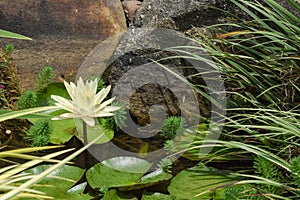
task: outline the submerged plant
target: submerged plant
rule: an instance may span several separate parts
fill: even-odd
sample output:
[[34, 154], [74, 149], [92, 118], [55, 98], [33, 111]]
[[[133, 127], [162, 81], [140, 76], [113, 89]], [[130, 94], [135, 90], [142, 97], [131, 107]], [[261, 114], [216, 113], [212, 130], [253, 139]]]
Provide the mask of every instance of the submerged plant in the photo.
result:
[[291, 177], [293, 178], [295, 186], [296, 185], [299, 189], [300, 187], [300, 156], [296, 156], [298, 157], [294, 157], [291, 161], [291, 170], [292, 172]]
[[163, 126], [162, 131], [164, 132], [160, 135], [168, 139], [172, 139], [178, 132], [179, 130], [185, 126], [185, 123], [184, 118], [175, 116], [171, 116], [167, 118], [164, 123]]
[[111, 86], [104, 88], [99, 92], [97, 93], [98, 80], [96, 78], [92, 81], [86, 81], [85, 84], [83, 80], [80, 76], [76, 86], [72, 81], [70, 84], [65, 81], [64, 84], [72, 100], [67, 99], [56, 95], [51, 95], [51, 98], [55, 101], [55, 105], [60, 108], [70, 112], [69, 113], [65, 113], [51, 119], [55, 120], [73, 118], [79, 118], [83, 120], [83, 127], [84, 143], [87, 144], [86, 124], [90, 126], [95, 126], [95, 118], [100, 117], [106, 117], [113, 116], [115, 111], [119, 110], [121, 108], [117, 106], [109, 106], [115, 98], [114, 97], [108, 100], [104, 101], [108, 94], [111, 88]]
[[49, 144], [50, 140], [50, 137], [53, 130], [53, 126], [51, 120], [49, 119], [40, 119], [32, 125], [28, 131], [27, 135], [30, 141], [32, 146], [35, 147], [45, 146]]
[[115, 112], [113, 117], [115, 125], [120, 128], [125, 127], [126, 127], [126, 119], [127, 119], [126, 115], [127, 111], [126, 113], [126, 107], [125, 109], [124, 105], [119, 102], [112, 102], [112, 104], [110, 105], [120, 107], [120, 109]]
[[168, 158], [163, 158], [158, 164], [157, 166], [158, 168], [163, 170], [163, 171], [167, 173], [171, 173], [172, 165], [172, 160]]
[[20, 96], [18, 101], [17, 104], [17, 109], [22, 110], [20, 109], [25, 109], [32, 108], [37, 106], [37, 96], [35, 92], [31, 90], [27, 90], [29, 91], [26, 91]]
[[35, 80], [34, 84], [34, 88], [37, 93], [43, 90], [50, 82], [53, 77], [53, 68], [48, 66], [49, 67], [44, 67], [38, 74]]
[[[280, 181], [280, 172], [274, 163], [273, 163], [262, 157], [256, 157], [254, 163], [255, 174], [266, 179], [273, 181]], [[260, 189], [264, 191], [264, 193], [276, 194], [280, 194], [282, 193], [282, 189], [281, 188], [270, 185], [262, 185], [261, 184]]]

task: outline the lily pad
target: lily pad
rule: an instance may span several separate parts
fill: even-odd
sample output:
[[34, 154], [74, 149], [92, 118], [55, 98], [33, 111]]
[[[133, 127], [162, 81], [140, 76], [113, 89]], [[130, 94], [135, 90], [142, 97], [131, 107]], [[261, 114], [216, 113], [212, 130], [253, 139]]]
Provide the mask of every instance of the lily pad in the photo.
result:
[[38, 100], [38, 106], [49, 105], [54, 105], [54, 101], [51, 99], [51, 95], [57, 95], [65, 98], [70, 99], [70, 97], [66, 89], [65, 88], [64, 84], [61, 82], [54, 82], [56, 83], [51, 83], [45, 88], [37, 94]]
[[[80, 180], [83, 175], [85, 170], [77, 167], [65, 165], [65, 166], [59, 168], [54, 171], [44, 178], [37, 184], [32, 188], [44, 192], [47, 196], [51, 196], [55, 199], [76, 199], [81, 200], [90, 199], [90, 196], [86, 194], [83, 194], [83, 185], [79, 186], [82, 188], [71, 189], [74, 184]], [[41, 165], [25, 171], [25, 173], [29, 173], [34, 175], [38, 175], [52, 166], [53, 165]]]
[[[90, 142], [97, 138], [99, 135], [103, 134], [105, 134], [94, 143], [96, 144], [102, 144], [110, 141], [114, 136], [114, 130], [105, 129], [103, 128], [98, 124], [92, 127], [91, 126], [87, 126], [87, 136], [88, 142]], [[83, 138], [82, 123], [81, 118], [80, 120], [76, 119], [74, 119], [76, 124], [77, 133], [78, 133], [77, 137], [83, 142]]]
[[152, 186], [160, 183], [164, 181], [168, 180], [172, 178], [172, 175], [163, 171], [162, 169], [158, 169], [154, 171], [142, 177], [141, 176], [140, 182], [132, 186], [120, 188], [120, 190], [135, 190]]
[[235, 182], [234, 177], [230, 176], [227, 172], [215, 169], [211, 167], [207, 167], [203, 165], [186, 170], [182, 171], [173, 178], [169, 187], [168, 188], [169, 193], [174, 197], [178, 199], [202, 199], [224, 199], [224, 188], [229, 184]]
[[138, 198], [134, 197], [136, 196], [130, 195], [126, 195], [121, 192], [116, 190], [117, 189], [112, 189], [114, 190], [111, 190], [105, 193], [103, 200], [138, 200]]
[[135, 185], [139, 180], [150, 168], [153, 165], [145, 160], [133, 157], [115, 157], [117, 158], [112, 158], [95, 165], [87, 171], [86, 176], [87, 180], [89, 184], [92, 188], [104, 188], [121, 187]]
[[66, 119], [64, 120], [56, 120], [52, 121], [53, 123], [53, 133], [52, 131], [50, 142], [53, 144], [63, 144], [68, 141], [72, 138], [72, 136], [76, 135], [77, 131], [73, 119]]
[[142, 199], [140, 200], [175, 200], [174, 198], [169, 195], [164, 194], [160, 193], [154, 193], [144, 192], [142, 196]]

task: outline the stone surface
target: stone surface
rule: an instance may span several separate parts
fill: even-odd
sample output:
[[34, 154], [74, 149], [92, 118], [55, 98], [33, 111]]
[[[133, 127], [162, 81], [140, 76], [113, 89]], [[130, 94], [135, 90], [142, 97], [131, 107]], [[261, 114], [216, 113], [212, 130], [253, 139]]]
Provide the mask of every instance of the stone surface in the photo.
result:
[[[34, 77], [42, 67], [49, 66], [53, 67], [55, 72], [55, 77], [54, 81], [65, 79], [69, 81], [74, 81], [77, 72], [88, 53], [106, 38], [126, 30], [126, 21], [120, 0], [91, 0], [87, 1], [83, 0], [10, 0], [0, 0], [0, 27], [3, 29], [26, 35], [32, 37], [33, 41], [27, 41], [0, 39], [0, 47], [4, 48], [7, 43], [13, 43], [15, 47], [13, 55], [15, 62], [21, 81], [21, 85], [24, 90], [32, 88]], [[111, 45], [106, 48], [112, 50], [106, 52], [113, 52], [115, 46]]]
[[[203, 97], [197, 96], [195, 91], [185, 83], [175, 76], [185, 76], [191, 81], [203, 82], [203, 80], [197, 80], [187, 76], [191, 74], [200, 73], [192, 66], [202, 66], [204, 68], [201, 72], [209, 71], [209, 68], [205, 68], [204, 63], [190, 59], [176, 58], [169, 58], [168, 60], [160, 61], [159, 64], [151, 62], [172, 56], [177, 56], [177, 52], [165, 50], [170, 47], [189, 45], [197, 45], [180, 33], [167, 29], [157, 29], [135, 28], [127, 31], [124, 36], [111, 59], [107, 61], [108, 68], [104, 71], [103, 76], [105, 81], [113, 86], [112, 96], [116, 96], [116, 100], [122, 103], [128, 108], [128, 116], [132, 119], [128, 121], [129, 126], [125, 129], [127, 133], [134, 133], [141, 137], [140, 134], [150, 134], [151, 130], [159, 130], [162, 126], [165, 117], [173, 115], [185, 117], [189, 125], [194, 125], [198, 123], [198, 117], [200, 113], [203, 116], [210, 117], [209, 109], [210, 105]], [[97, 70], [94, 67], [92, 71], [102, 72], [102, 70]], [[200, 109], [198, 102], [201, 98], [201, 102]], [[172, 70], [176, 75], [173, 74], [167, 71]], [[162, 65], [167, 68], [167, 70], [162, 67]], [[95, 59], [93, 62], [98, 63]]]
[[30, 36], [45, 34], [90, 35], [100, 35], [107, 36], [124, 30], [126, 27], [125, 19], [121, 4], [119, 0], [52, 0], [1, 0], [0, 5], [0, 22], [1, 28], [16, 32]]
[[9, 40], [0, 39], [0, 45], [2, 48], [8, 43], [14, 43], [15, 49], [12, 55], [14, 59], [14, 63], [17, 68], [17, 71], [20, 77], [20, 81], [23, 91], [29, 89], [33, 88], [33, 84], [35, 76], [43, 67], [48, 66], [53, 67], [55, 75], [53, 81], [60, 81], [65, 80], [70, 81], [74, 81], [77, 72], [85, 58], [94, 47], [100, 43], [105, 38], [100, 38], [72, 37], [68, 37], [56, 35], [45, 35], [36, 37], [31, 41]]
[[[175, 30], [182, 31], [186, 31], [194, 27], [201, 27], [218, 23], [226, 23], [226, 18], [229, 18], [220, 10], [226, 10], [227, 12], [237, 16], [242, 19], [246, 19], [250, 17], [243, 11], [229, 0], [144, 0], [142, 6], [138, 9], [134, 18], [134, 27], [150, 27], [169, 28]], [[294, 13], [296, 13], [294, 9], [284, 0], [275, 0], [280, 4], [292, 11]], [[259, 2], [264, 3], [264, 0], [258, 0]]]
[[141, 5], [141, 1], [135, 0], [125, 0], [121, 2], [123, 3], [122, 4], [124, 11], [125, 12], [127, 17], [130, 24], [132, 23], [137, 10], [139, 9]]
[[209, 9], [209, 6], [223, 7], [229, 4], [228, 1], [224, 3], [225, 2], [222, 0], [162, 0], [145, 0], [142, 6], [137, 12], [135, 17], [134, 24], [137, 27], [159, 27], [168, 28], [176, 30], [187, 30], [195, 26], [201, 26], [205, 25], [214, 24], [220, 21], [222, 17], [221, 13], [217, 13], [211, 9]]

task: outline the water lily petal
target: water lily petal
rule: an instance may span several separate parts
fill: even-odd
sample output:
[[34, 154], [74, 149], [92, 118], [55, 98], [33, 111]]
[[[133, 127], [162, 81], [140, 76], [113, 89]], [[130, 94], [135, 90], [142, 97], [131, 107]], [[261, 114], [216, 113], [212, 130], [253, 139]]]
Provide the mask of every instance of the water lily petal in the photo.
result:
[[121, 108], [117, 106], [108, 106], [115, 98], [115, 97], [105, 101], [104, 100], [109, 93], [111, 86], [108, 86], [96, 94], [98, 84], [98, 80], [96, 79], [89, 81], [88, 80], [84, 82], [81, 76], [77, 82], [77, 85], [71, 82], [70, 83], [64, 82], [66, 88], [68, 92], [72, 99], [72, 101], [65, 98], [59, 96], [53, 95], [50, 97], [55, 101], [55, 105], [70, 112], [71, 113], [65, 113], [57, 117], [52, 118], [53, 120], [71, 118], [81, 118], [87, 125], [91, 126], [95, 126], [95, 117], [104, 117], [113, 116], [113, 113]]
[[107, 86], [106, 88], [104, 88], [98, 92], [95, 98], [95, 103], [99, 103], [100, 104], [105, 98], [108, 94], [111, 88], [111, 85]]
[[77, 108], [72, 101], [69, 100], [65, 98], [55, 95], [51, 95], [51, 98], [56, 101], [55, 105], [70, 112], [77, 112]]
[[112, 98], [108, 100], [107, 100], [101, 104], [97, 110], [99, 109], [100, 110], [104, 109], [104, 107], [108, 106], [110, 104], [114, 101], [115, 97]]
[[108, 106], [104, 108], [103, 111], [104, 112], [114, 112], [120, 109], [121, 109], [121, 107], [115, 106]]
[[97, 90], [98, 83], [98, 79], [96, 77], [94, 80], [89, 83], [89, 89], [91, 92], [91, 94], [96, 94]]
[[[64, 82], [65, 88], [67, 89], [68, 93], [72, 99], [73, 101], [74, 95], [74, 83], [71, 82], [69, 85], [65, 80]], [[72, 86], [73, 84], [73, 88]]]
[[95, 113], [95, 117], [109, 117], [114, 115], [114, 113], [108, 112], [100, 112], [96, 114]]
[[62, 114], [58, 116], [51, 118], [51, 120], [60, 120], [64, 119], [77, 118], [81, 118], [81, 115], [77, 115], [73, 113], [66, 113]]
[[94, 126], [95, 124], [95, 119], [92, 117], [82, 117], [82, 119], [86, 124], [90, 126]]

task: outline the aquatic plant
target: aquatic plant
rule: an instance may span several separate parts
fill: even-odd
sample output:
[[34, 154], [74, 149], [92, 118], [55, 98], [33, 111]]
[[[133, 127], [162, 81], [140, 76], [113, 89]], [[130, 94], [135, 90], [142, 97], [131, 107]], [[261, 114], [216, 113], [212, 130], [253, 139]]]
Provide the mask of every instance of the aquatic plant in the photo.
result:
[[127, 120], [126, 113], [127, 115], [126, 109], [122, 103], [115, 101], [116, 102], [112, 102], [111, 105], [114, 106], [121, 108], [115, 112], [114, 111], [113, 120], [115, 125], [111, 128], [119, 128], [126, 127], [126, 118]]
[[17, 109], [19, 110], [24, 109], [33, 108], [37, 106], [37, 97], [36, 93], [32, 90], [28, 90], [24, 92], [19, 98], [17, 104]]
[[114, 97], [108, 100], [104, 101], [108, 94], [110, 90], [111, 86], [104, 88], [97, 93], [98, 80], [96, 79], [92, 81], [88, 81], [87, 80], [85, 84], [80, 76], [76, 86], [72, 81], [70, 84], [65, 81], [64, 80], [64, 84], [72, 100], [67, 99], [56, 95], [51, 95], [51, 98], [55, 101], [55, 105], [59, 108], [64, 110], [69, 111], [69, 113], [65, 113], [51, 119], [56, 120], [72, 118], [79, 118], [83, 120], [83, 126], [84, 144], [87, 144], [87, 140], [86, 125], [93, 126], [95, 125], [95, 118], [100, 117], [106, 117], [113, 116], [115, 111], [119, 110], [121, 108], [117, 106], [109, 106], [115, 98]]
[[38, 93], [42, 91], [51, 81], [51, 78], [52, 80], [54, 74], [53, 69], [53, 68], [49, 66], [41, 69], [39, 73], [37, 75], [34, 82], [34, 91]]
[[53, 127], [52, 122], [50, 119], [46, 118], [45, 119], [41, 119], [35, 122], [30, 128], [27, 133], [27, 136], [30, 141], [32, 146], [35, 147], [45, 146], [49, 144], [52, 131], [53, 131]]
[[172, 160], [169, 158], [163, 158], [158, 164], [158, 166], [157, 164], [158, 169], [162, 169], [163, 171], [167, 173], [171, 173], [172, 165]]
[[183, 129], [185, 125], [185, 121], [184, 118], [176, 116], [168, 116], [163, 125], [161, 136], [162, 136], [167, 139], [172, 139], [178, 132], [182, 127]]

